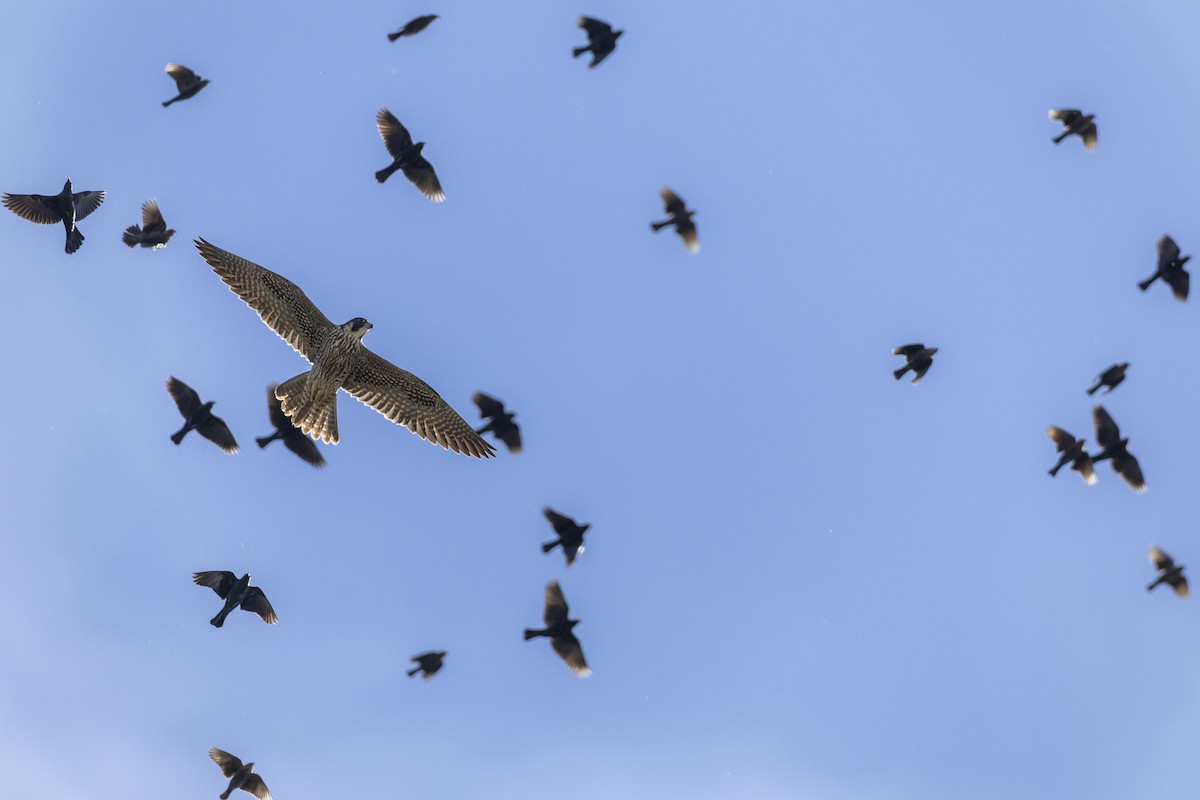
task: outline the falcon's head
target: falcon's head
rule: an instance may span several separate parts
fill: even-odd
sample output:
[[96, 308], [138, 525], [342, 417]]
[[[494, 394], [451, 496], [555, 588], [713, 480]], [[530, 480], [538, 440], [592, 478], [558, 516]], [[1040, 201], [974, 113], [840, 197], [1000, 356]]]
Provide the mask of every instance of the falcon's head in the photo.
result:
[[360, 339], [369, 330], [374, 326], [364, 318], [356, 317], [344, 324], [342, 328]]

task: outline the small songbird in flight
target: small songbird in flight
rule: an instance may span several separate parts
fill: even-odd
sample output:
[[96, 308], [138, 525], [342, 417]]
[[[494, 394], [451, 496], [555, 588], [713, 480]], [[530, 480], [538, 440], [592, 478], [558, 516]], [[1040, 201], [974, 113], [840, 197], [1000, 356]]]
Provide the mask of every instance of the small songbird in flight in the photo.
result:
[[427, 680], [432, 677], [442, 668], [445, 656], [447, 655], [446, 651], [432, 651], [420, 654], [409, 660], [419, 665], [406, 672], [409, 677], [415, 676], [418, 672], [422, 672], [422, 678]]
[[589, 528], [590, 524], [579, 525], [575, 520], [546, 507], [542, 512], [558, 535], [558, 539], [542, 544], [543, 553], [548, 553], [556, 546], [562, 546], [567, 565], [571, 566], [577, 557], [584, 549], [583, 540], [584, 534]]
[[650, 223], [652, 230], [656, 232], [666, 227], [673, 225], [677, 233], [682, 239], [687, 250], [692, 253], [698, 253], [700, 249], [696, 227], [693, 221], [696, 211], [687, 209], [684, 201], [670, 188], [664, 187], [660, 191], [660, 195], [664, 203], [665, 211], [670, 217], [663, 221]]
[[493, 456], [494, 449], [424, 381], [370, 351], [362, 343], [363, 336], [374, 326], [359, 316], [339, 325], [332, 323], [293, 282], [256, 264], [198, 239], [195, 243], [201, 255], [230, 289], [259, 314], [264, 323], [313, 364], [312, 369], [283, 382], [274, 390], [287, 417], [306, 434], [330, 443], [338, 443], [336, 392], [340, 388], [422, 438], [464, 455], [484, 458]]
[[388, 40], [393, 42], [402, 37], [414, 35], [424, 30], [430, 23], [439, 17], [435, 14], [416, 17], [404, 25], [402, 29], [387, 35]]
[[163, 216], [155, 199], [149, 199], [142, 205], [142, 226], [132, 225], [125, 230], [122, 238], [125, 244], [131, 248], [140, 245], [145, 248], [161, 249], [165, 247], [176, 231], [172, 229], [168, 230]]
[[175, 102], [191, 98], [209, 84], [209, 80], [201, 78], [186, 67], [176, 63], [168, 63], [165, 68], [165, 72], [174, 79], [178, 92], [177, 96], [161, 104], [164, 108]]
[[1093, 408], [1093, 419], [1097, 440], [1102, 450], [1090, 458], [1094, 463], [1110, 458], [1114, 469], [1136, 492], [1142, 492], [1147, 488], [1137, 459], [1127, 450], [1128, 438], [1122, 439], [1118, 427], [1113, 419], [1102, 406], [1098, 405]]
[[1183, 573], [1184, 565], [1175, 563], [1171, 557], [1157, 547], [1152, 546], [1149, 550], [1149, 559], [1159, 573], [1155, 580], [1147, 586], [1147, 591], [1151, 591], [1161, 584], [1165, 583], [1169, 585], [1181, 599], [1189, 596], [1189, 589], [1187, 580]]
[[243, 764], [238, 757], [212, 746], [209, 750], [209, 756], [221, 769], [224, 775], [230, 779], [229, 786], [225, 792], [220, 795], [221, 800], [227, 800], [235, 789], [240, 789], [252, 794], [260, 800], [272, 800], [272, 795], [259, 775], [253, 772], [254, 762]]
[[222, 627], [226, 618], [231, 611], [240, 606], [244, 610], [258, 614], [267, 624], [276, 624], [278, 619], [270, 603], [260, 588], [249, 586], [250, 574], [246, 573], [239, 579], [231, 571], [203, 571], [192, 574], [195, 584], [213, 589], [225, 602], [222, 608], [210, 622], [214, 627]]
[[1079, 135], [1085, 148], [1090, 151], [1095, 151], [1097, 143], [1097, 130], [1094, 120], [1094, 115], [1084, 115], [1079, 109], [1050, 109], [1048, 119], [1061, 121], [1064, 128], [1063, 133], [1053, 139], [1055, 144], [1059, 144], [1069, 135]]
[[1085, 439], [1075, 439], [1071, 434], [1060, 428], [1052, 425], [1047, 428], [1047, 434], [1055, 443], [1057, 452], [1061, 454], [1059, 461], [1049, 472], [1052, 477], [1056, 475], [1062, 467], [1070, 463], [1073, 470], [1078, 472], [1088, 485], [1093, 485], [1096, 481], [1092, 460], [1085, 448]]
[[933, 357], [939, 348], [926, 348], [922, 343], [914, 343], [894, 348], [893, 354], [906, 357], [906, 366], [893, 371], [894, 376], [898, 381], [909, 369], [914, 372], [913, 386], [919, 382], [932, 365]]
[[258, 445], [262, 449], [275, 440], [282, 440], [286, 448], [314, 467], [321, 468], [326, 463], [315, 442], [293, 424], [283, 411], [280, 403], [275, 394], [276, 384], [271, 384], [268, 388], [267, 396], [270, 421], [275, 427], [275, 432], [268, 436], [255, 438]]
[[1129, 366], [1127, 362], [1112, 365], [1098, 376], [1096, 384], [1087, 390], [1088, 395], [1092, 395], [1103, 386], [1107, 386], [1105, 394], [1109, 393], [1119, 385], [1125, 378], [1125, 374]]
[[405, 176], [429, 199], [434, 202], [444, 202], [445, 195], [432, 165], [424, 157], [422, 152], [425, 142], [414, 143], [410, 133], [387, 108], [383, 106], [377, 113], [377, 126], [386, 148], [393, 159], [393, 163], [375, 173], [376, 180], [381, 183], [385, 182], [389, 176], [397, 170], [402, 170]]
[[198, 392], [174, 377], [169, 377], [166, 386], [185, 420], [184, 426], [177, 432], [171, 435], [171, 440], [178, 446], [188, 431], [196, 430], [205, 438], [215, 443], [228, 454], [236, 454], [239, 448], [230, 430], [224, 421], [210, 412], [216, 401], [201, 402]]
[[473, 394], [472, 399], [478, 407], [482, 418], [489, 419], [487, 424], [475, 431], [480, 434], [491, 431], [501, 441], [505, 444], [510, 453], [521, 453], [522, 445], [519, 427], [514, 421], [515, 414], [506, 411], [502, 402], [478, 391]]
[[547, 585], [545, 593], [544, 623], [546, 627], [542, 629], [524, 629], [524, 639], [528, 640], [535, 637], [549, 637], [554, 650], [577, 676], [583, 678], [591, 674], [580, 645], [572, 630], [580, 621], [568, 619], [569, 609], [557, 580], [551, 580]]
[[85, 237], [76, 226], [77, 222], [87, 217], [104, 201], [105, 191], [87, 191], [73, 193], [71, 181], [68, 177], [60, 194], [52, 196], [33, 194], [3, 194], [3, 205], [25, 220], [41, 224], [63, 223], [66, 233], [65, 251], [69, 254], [78, 251]]
[[1138, 283], [1139, 288], [1145, 292], [1156, 279], [1161, 278], [1171, 287], [1174, 297], [1181, 302], [1187, 300], [1190, 283], [1190, 274], [1183, 268], [1191, 256], [1181, 256], [1179, 247], [1170, 236], [1163, 235], [1157, 243], [1158, 260], [1156, 272], [1149, 278]]
[[614, 51], [617, 39], [623, 34], [623, 30], [614, 31], [611, 25], [596, 19], [580, 16], [577, 21], [578, 26], [586, 31], [589, 41], [589, 45], [573, 48], [573, 54], [576, 58], [588, 51], [592, 51], [592, 60], [588, 68], [593, 68], [603, 61], [606, 57]]

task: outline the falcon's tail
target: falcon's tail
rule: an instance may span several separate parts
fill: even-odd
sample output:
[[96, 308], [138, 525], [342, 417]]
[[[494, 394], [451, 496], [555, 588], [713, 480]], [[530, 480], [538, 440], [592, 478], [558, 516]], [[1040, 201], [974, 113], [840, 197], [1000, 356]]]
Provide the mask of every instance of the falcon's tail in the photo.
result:
[[283, 412], [292, 420], [293, 424], [311, 437], [336, 445], [339, 441], [336, 410], [336, 386], [333, 392], [324, 397], [312, 398], [308, 387], [310, 372], [305, 372], [282, 383], [275, 390], [275, 397], [280, 401]]

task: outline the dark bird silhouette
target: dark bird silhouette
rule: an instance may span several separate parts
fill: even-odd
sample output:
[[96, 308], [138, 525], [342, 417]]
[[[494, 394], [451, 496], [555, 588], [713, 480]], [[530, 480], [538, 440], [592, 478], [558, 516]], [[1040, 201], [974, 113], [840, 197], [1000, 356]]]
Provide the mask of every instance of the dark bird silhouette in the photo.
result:
[[519, 427], [514, 421], [515, 414], [506, 411], [502, 402], [478, 391], [473, 394], [472, 399], [480, 410], [481, 418], [489, 419], [487, 424], [475, 431], [480, 434], [491, 432], [501, 441], [505, 444], [510, 453], [521, 453], [522, 445]]
[[606, 57], [614, 51], [617, 39], [623, 34], [623, 30], [614, 31], [610, 24], [591, 18], [580, 16], [577, 21], [578, 26], [586, 31], [590, 43], [583, 47], [577, 47], [573, 49], [573, 56], [577, 58], [584, 53], [590, 51], [592, 52], [592, 60], [588, 68], [593, 68], [603, 61]]
[[333, 324], [292, 281], [198, 238], [195, 243], [202, 257], [235, 294], [259, 314], [264, 323], [313, 364], [311, 369], [280, 384], [275, 391], [285, 414], [307, 435], [335, 444], [338, 440], [336, 393], [339, 387], [394, 422], [405, 426], [417, 435], [452, 451], [475, 457], [490, 457], [495, 450], [425, 382], [370, 351], [361, 342], [372, 324], [359, 316], [339, 325]]
[[939, 348], [928, 348], [918, 342], [894, 348], [893, 354], [906, 357], [906, 366], [893, 371], [894, 377], [899, 381], [907, 371], [912, 370], [915, 376], [912, 381], [913, 385], [918, 384], [933, 363], [933, 356]]
[[1181, 256], [1179, 247], [1170, 236], [1163, 235], [1157, 243], [1158, 260], [1156, 272], [1149, 278], [1138, 283], [1139, 288], [1145, 292], [1156, 279], [1161, 278], [1171, 287], [1174, 297], [1181, 302], [1187, 300], [1190, 283], [1190, 274], [1183, 268], [1191, 256]]
[[580, 644], [572, 630], [580, 621], [567, 618], [570, 611], [557, 581], [552, 579], [547, 585], [545, 593], [544, 623], [546, 627], [542, 629], [524, 629], [524, 640], [539, 637], [549, 637], [554, 650], [577, 676], [582, 678], [590, 675], [591, 671], [587, 665]]
[[125, 231], [122, 238], [125, 244], [131, 248], [140, 244], [142, 247], [158, 249], [165, 247], [176, 231], [172, 229], [168, 230], [156, 200], [150, 199], [145, 202], [142, 207], [142, 226], [135, 225], [129, 226]]
[[1092, 395], [1103, 386], [1107, 386], [1105, 394], [1109, 393], [1125, 379], [1125, 374], [1129, 366], [1127, 362], [1112, 365], [1098, 376], [1096, 384], [1087, 390], [1088, 395]]
[[698, 253], [700, 249], [696, 227], [693, 221], [696, 212], [692, 210], [687, 210], [684, 201], [674, 192], [670, 188], [664, 187], [659, 191], [669, 218], [663, 221], [650, 223], [652, 230], [656, 232], [666, 227], [673, 225], [688, 251], [692, 253]]
[[1067, 464], [1071, 464], [1073, 470], [1078, 471], [1087, 484], [1093, 485], [1096, 481], [1092, 460], [1085, 448], [1085, 439], [1075, 439], [1071, 434], [1060, 428], [1052, 425], [1047, 428], [1046, 434], [1055, 442], [1057, 452], [1061, 454], [1058, 463], [1048, 471], [1051, 476], [1056, 476], [1060, 469]]
[[1137, 492], [1145, 491], [1146, 485], [1138, 461], [1127, 449], [1129, 438], [1121, 438], [1120, 431], [1114, 420], [1102, 406], [1098, 405], [1093, 408], [1093, 418], [1097, 441], [1102, 449], [1099, 453], [1091, 456], [1093, 463], [1110, 458], [1114, 469]]
[[246, 573], [239, 579], [231, 571], [201, 571], [193, 574], [193, 580], [198, 585], [211, 588], [226, 602], [221, 610], [210, 622], [215, 627], [221, 627], [229, 613], [239, 606], [244, 610], [257, 614], [268, 624], [276, 624], [278, 619], [270, 603], [260, 588], [249, 586], [250, 574]]
[[1149, 550], [1149, 559], [1159, 573], [1155, 580], [1147, 586], [1147, 591], [1151, 591], [1163, 583], [1168, 584], [1180, 598], [1186, 598], [1190, 594], [1187, 580], [1183, 573], [1184, 565], [1175, 563], [1171, 557], [1157, 547], [1152, 546]]
[[414, 35], [424, 30], [430, 23], [439, 17], [435, 14], [416, 17], [404, 25], [402, 29], [387, 35], [388, 39], [393, 42], [402, 37]]
[[3, 194], [3, 203], [9, 210], [26, 220], [41, 224], [63, 223], [66, 233], [65, 251], [69, 254], [78, 251], [85, 237], [76, 226], [77, 222], [85, 218], [101, 205], [105, 197], [105, 191], [72, 192], [71, 181], [68, 177], [60, 194], [52, 196], [33, 194]]
[[414, 143], [410, 133], [387, 108], [383, 107], [377, 113], [377, 127], [389, 153], [394, 158], [393, 163], [375, 173], [376, 179], [382, 184], [395, 171], [402, 170], [405, 176], [429, 199], [434, 202], [444, 202], [445, 195], [432, 165], [424, 157], [422, 153], [425, 142]]
[[1079, 109], [1050, 109], [1048, 119], [1061, 121], [1064, 128], [1063, 133], [1053, 139], [1055, 144], [1060, 144], [1067, 136], [1074, 135], [1080, 136], [1085, 148], [1090, 151], [1095, 151], [1097, 143], [1097, 130], [1094, 120], [1094, 115], [1084, 115]]
[[268, 436], [255, 438], [258, 445], [262, 449], [275, 440], [282, 440], [286, 448], [311, 465], [318, 468], [323, 467], [326, 463], [315, 442], [306, 435], [303, 431], [296, 427], [283, 411], [281, 404], [274, 393], [278, 384], [270, 384], [267, 395], [270, 421], [275, 427], [275, 432]]
[[223, 420], [210, 412], [216, 401], [202, 403], [197, 392], [181, 381], [173, 377], [169, 377], [166, 386], [185, 420], [184, 426], [177, 432], [171, 435], [171, 440], [178, 446], [188, 431], [196, 430], [205, 438], [217, 444], [221, 449], [230, 454], [238, 453], [239, 448], [230, 430]]
[[238, 757], [212, 746], [209, 750], [209, 757], [220, 767], [224, 775], [230, 779], [229, 787], [220, 796], [221, 800], [227, 800], [234, 790], [239, 789], [252, 794], [260, 800], [272, 800], [272, 795], [259, 775], [253, 772], [254, 762], [243, 764]]
[[209, 80], [201, 78], [186, 67], [175, 63], [168, 63], [165, 68], [165, 72], [174, 79], [178, 92], [177, 96], [162, 103], [164, 108], [175, 102], [191, 98], [209, 84]]
[[577, 557], [584, 549], [583, 540], [584, 534], [591, 524], [577, 524], [575, 520], [547, 507], [543, 509], [543, 514], [553, 527], [558, 536], [557, 540], [542, 544], [543, 553], [548, 553], [555, 547], [561, 545], [565, 556], [567, 565], [571, 566]]
[[422, 678], [427, 680], [432, 677], [442, 668], [447, 651], [430, 651], [416, 656], [410, 659], [410, 660], [418, 665], [406, 673], [410, 678], [422, 671]]

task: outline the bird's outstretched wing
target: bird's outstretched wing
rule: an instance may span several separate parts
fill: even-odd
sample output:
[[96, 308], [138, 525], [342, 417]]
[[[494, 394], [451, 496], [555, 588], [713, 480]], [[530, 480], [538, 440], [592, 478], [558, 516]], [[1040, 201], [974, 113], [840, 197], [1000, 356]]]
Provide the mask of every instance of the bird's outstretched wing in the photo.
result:
[[166, 73], [176, 81], [177, 89], [181, 93], [201, 80], [200, 77], [183, 65], [172, 63], [168, 63], [165, 68]]
[[223, 599], [227, 597], [231, 588], [237, 582], [237, 577], [231, 571], [201, 571], [193, 574], [193, 580], [198, 585], [211, 588]]
[[1075, 122], [1083, 116], [1082, 111], [1078, 109], [1051, 109], [1049, 112], [1049, 119], [1061, 121], [1065, 126], [1069, 126]]
[[263, 322], [311, 362], [333, 323], [312, 303], [298, 286], [274, 272], [213, 245], [201, 238], [194, 241], [197, 249], [216, 274], [245, 302], [258, 313]]
[[222, 770], [223, 774], [227, 777], [232, 777], [238, 770], [242, 769], [243, 764], [239, 758], [227, 752], [215, 747], [210, 747], [208, 753], [210, 757]]
[[105, 197], [105, 191], [86, 191], [72, 194], [72, 201], [74, 205], [77, 222], [85, 218], [101, 205]]
[[674, 191], [667, 187], [663, 187], [660, 191], [660, 195], [663, 201], [666, 212], [673, 215], [678, 214], [682, 214], [685, 210], [686, 204]]
[[901, 355], [907, 358], [925, 349], [923, 343], [915, 343], [894, 348], [893, 353], [895, 355]]
[[167, 381], [166, 388], [174, 400], [180, 413], [186, 418], [203, 405], [197, 392], [185, 383], [172, 376]]
[[566, 621], [569, 613], [569, 609], [557, 580], [552, 580], [546, 585], [544, 614], [543, 619], [547, 628]]
[[3, 205], [25, 220], [41, 224], [52, 224], [61, 222], [62, 218], [58, 211], [55, 198], [37, 194], [6, 194], [3, 195]]
[[273, 800], [270, 792], [259, 775], [253, 773], [246, 778], [240, 789], [252, 794], [260, 800]]
[[216, 444], [227, 453], [234, 454], [239, 451], [239, 447], [231, 431], [223, 419], [211, 414], [208, 419], [196, 428], [203, 437]]
[[561, 637], [551, 637], [551, 644], [556, 653], [562, 658], [574, 674], [582, 678], [590, 675], [591, 671], [587, 664], [578, 639], [570, 632]]
[[570, 532], [577, 526], [575, 520], [559, 513], [548, 507], [544, 507], [542, 512], [546, 518], [552, 525], [555, 531], [561, 534], [565, 531]]
[[390, 155], [395, 159], [401, 157], [413, 144], [413, 140], [409, 132], [391, 112], [385, 107], [381, 107], [377, 113], [377, 126], [380, 134]]
[[1178, 268], [1170, 271], [1163, 275], [1163, 280], [1171, 287], [1173, 295], [1178, 301], [1186, 301], [1189, 293], [1190, 283], [1190, 275], [1184, 268]]
[[1169, 235], [1164, 235], [1158, 240], [1157, 244], [1158, 262], [1157, 266], [1160, 271], [1164, 269], [1170, 262], [1179, 258], [1180, 254], [1180, 250], [1178, 246]]
[[166, 224], [158, 205], [155, 199], [150, 199], [145, 202], [142, 207], [142, 230], [147, 233], [166, 230]]
[[1133, 489], [1138, 492], [1145, 492], [1146, 484], [1140, 466], [1136, 458], [1130, 454], [1113, 457], [1113, 468], [1126, 482]]
[[1120, 440], [1120, 431], [1114, 420], [1102, 406], [1098, 405], [1093, 408], [1093, 420], [1097, 441], [1103, 449], [1118, 444]]
[[434, 202], [444, 202], [445, 194], [432, 165], [423, 156], [419, 156], [412, 165], [403, 165], [402, 170], [407, 179], [417, 187], [423, 195]]
[[476, 390], [472, 397], [473, 402], [477, 405], [480, 411], [481, 418], [495, 417], [504, 413], [504, 406], [502, 402]]
[[594, 40], [611, 34], [613, 30], [611, 25], [597, 19], [580, 16], [577, 21], [578, 27], [583, 28], [587, 33], [589, 40]]
[[278, 622], [278, 618], [269, 602], [260, 588], [251, 586], [241, 604], [241, 609], [257, 614], [268, 624], [274, 624]]
[[366, 348], [357, 365], [342, 387], [357, 399], [378, 411], [392, 421], [405, 426], [419, 436], [455, 452], [476, 457], [491, 457], [495, 449], [474, 431], [470, 425], [427, 384], [415, 375], [397, 367]]

